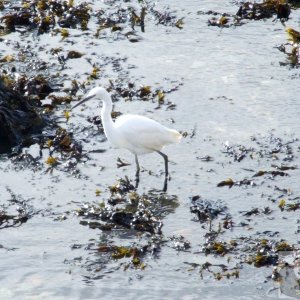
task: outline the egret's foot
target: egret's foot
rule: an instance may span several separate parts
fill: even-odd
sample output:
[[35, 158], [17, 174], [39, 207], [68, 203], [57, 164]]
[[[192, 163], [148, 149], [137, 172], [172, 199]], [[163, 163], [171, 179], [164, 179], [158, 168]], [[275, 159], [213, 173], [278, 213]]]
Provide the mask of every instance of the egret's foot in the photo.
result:
[[117, 161], [117, 168], [120, 168], [131, 165], [132, 164], [122, 161], [118, 156]]

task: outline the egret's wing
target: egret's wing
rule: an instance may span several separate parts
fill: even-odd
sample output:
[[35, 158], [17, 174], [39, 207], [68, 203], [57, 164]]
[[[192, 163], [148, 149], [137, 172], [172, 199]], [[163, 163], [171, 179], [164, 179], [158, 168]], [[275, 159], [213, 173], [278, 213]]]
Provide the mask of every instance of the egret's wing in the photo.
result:
[[175, 136], [177, 132], [173, 130], [169, 129], [155, 121], [151, 119], [142, 116], [132, 115], [126, 115], [121, 117], [116, 121], [115, 125], [122, 137], [124, 139], [134, 147], [138, 148], [142, 148], [150, 150], [160, 150], [164, 146], [168, 144], [172, 143], [176, 141]]

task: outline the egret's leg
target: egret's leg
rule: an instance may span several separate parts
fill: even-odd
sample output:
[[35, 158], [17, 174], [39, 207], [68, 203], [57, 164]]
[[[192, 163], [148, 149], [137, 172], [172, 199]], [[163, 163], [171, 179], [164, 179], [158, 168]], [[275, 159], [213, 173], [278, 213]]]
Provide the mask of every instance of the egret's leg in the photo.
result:
[[140, 168], [138, 160], [138, 156], [135, 154], [136, 170], [136, 181], [135, 179], [136, 183], [135, 188], [137, 189], [139, 185], [139, 176]]
[[163, 192], [166, 192], [168, 187], [168, 179], [166, 176], [164, 180]]
[[139, 176], [137, 176], [135, 180], [135, 189], [137, 189], [139, 185]]
[[138, 160], [138, 156], [135, 154], [136, 169], [136, 177], [139, 177], [140, 168]]
[[157, 153], [161, 155], [164, 159], [165, 165], [165, 177], [168, 177], [168, 156], [165, 154], [159, 151], [156, 151]]

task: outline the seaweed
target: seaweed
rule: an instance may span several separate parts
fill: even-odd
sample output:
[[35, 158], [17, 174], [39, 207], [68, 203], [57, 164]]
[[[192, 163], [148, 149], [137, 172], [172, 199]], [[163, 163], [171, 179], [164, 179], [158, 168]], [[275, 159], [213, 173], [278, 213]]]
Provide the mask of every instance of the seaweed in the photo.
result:
[[115, 40], [126, 39], [131, 42], [134, 43], [142, 41], [142, 37], [137, 32], [136, 27], [140, 27], [141, 34], [146, 32], [146, 17], [148, 13], [152, 18], [156, 21], [156, 25], [170, 26], [182, 29], [184, 24], [183, 19], [185, 18], [178, 18], [175, 12], [170, 11], [167, 7], [161, 10], [157, 10], [154, 5], [145, 2], [141, 3], [139, 8], [131, 6], [114, 5], [114, 0], [108, 10], [101, 9], [95, 13], [98, 19], [98, 27], [94, 37], [100, 38], [111, 34]]
[[277, 49], [285, 54], [286, 54], [287, 61], [285, 62], [281, 62], [280, 65], [285, 66], [287, 65], [293, 68], [298, 68], [299, 66], [299, 50], [300, 36], [300, 32], [292, 28], [289, 27], [285, 29], [288, 36], [288, 43], [279, 45]]
[[246, 2], [241, 5], [236, 15], [242, 19], [259, 20], [263, 19], [272, 18], [275, 14], [277, 19], [288, 21], [291, 10], [290, 5], [285, 1], [269, 0], [265, 0], [261, 3], [251, 2]]
[[[167, 95], [175, 91], [177, 91], [182, 84], [180, 83], [177, 84], [168, 89], [161, 88], [161, 87], [156, 88], [148, 85], [142, 85], [138, 88], [135, 83], [129, 82], [119, 81], [121, 82], [111, 82], [111, 86], [112, 92], [114, 92], [117, 96], [122, 98], [126, 101], [131, 101], [135, 100], [142, 101], [151, 101], [158, 104], [157, 108], [164, 106], [168, 107], [166, 108], [172, 110], [176, 109], [176, 104], [173, 103], [167, 100]], [[114, 94], [113, 97], [114, 99]]]
[[67, 2], [58, 0], [42, 0], [38, 1], [26, 0], [22, 0], [23, 4], [21, 8], [17, 7], [12, 7], [9, 12], [4, 15], [1, 19], [5, 26], [3, 30], [2, 34], [7, 34], [16, 30], [16, 27], [21, 26], [25, 26], [27, 29], [32, 30], [36, 29], [39, 34], [43, 34], [48, 32], [56, 27], [56, 23], [64, 30], [64, 28], [76, 28], [78, 27], [82, 30], [87, 30], [90, 17], [90, 9], [87, 3], [84, 2], [75, 6], [72, 1]]
[[169, 240], [173, 243], [172, 247], [178, 251], [186, 251], [191, 248], [191, 243], [182, 236], [175, 236], [175, 235], [169, 238]]
[[27, 222], [32, 217], [39, 212], [34, 209], [32, 205], [30, 205], [28, 200], [24, 200], [21, 196], [14, 193], [10, 188], [6, 187], [7, 192], [11, 195], [7, 202], [8, 204], [0, 206], [0, 229], [13, 228], [19, 227]]
[[247, 1], [240, 4], [239, 8], [235, 15], [226, 13], [221, 13], [213, 11], [208, 11], [206, 12], [202, 11], [198, 11], [198, 14], [213, 15], [208, 21], [208, 26], [215, 26], [223, 28], [226, 28], [234, 26], [238, 26], [246, 24], [245, 20], [253, 20], [257, 21], [266, 19], [275, 18], [274, 20], [279, 19], [283, 23], [289, 20], [289, 18], [291, 11], [291, 5], [285, 0], [281, 1], [275, 0], [264, 0], [260, 3]]
[[[89, 228], [99, 230], [103, 233], [123, 234], [132, 238], [130, 244], [121, 244], [109, 241], [91, 243], [84, 248], [96, 257], [92, 258], [93, 264], [93, 268], [91, 268], [91, 257], [88, 258], [87, 265], [83, 262], [83, 266], [89, 269], [89, 275], [90, 280], [95, 280], [99, 277], [91, 277], [94, 269], [102, 270], [100, 277], [103, 276], [106, 268], [112, 272], [121, 268], [125, 271], [129, 269], [140, 270], [144, 270], [147, 265], [146, 259], [153, 257], [157, 258], [161, 248], [164, 244], [168, 244], [177, 251], [187, 251], [190, 247], [190, 243], [182, 236], [173, 236], [168, 239], [164, 238], [162, 230], [163, 224], [163, 219], [167, 214], [172, 213], [178, 205], [177, 197], [173, 196], [169, 196], [159, 191], [151, 190], [147, 193], [141, 195], [136, 192], [128, 179], [129, 178], [121, 179], [114, 185], [110, 187], [110, 197], [101, 202], [93, 203], [83, 203], [74, 213], [78, 216], [80, 224]], [[117, 268], [112, 267], [117, 264]], [[106, 236], [112, 237], [112, 234]]]
[[217, 218], [220, 215], [227, 217], [229, 216], [226, 211], [227, 211], [227, 207], [223, 202], [219, 200], [220, 201], [205, 200], [198, 196], [194, 196], [191, 200], [190, 212], [196, 215], [197, 216], [197, 220], [201, 223], [207, 222], [211, 222], [212, 220]]
[[120, 179], [118, 183], [110, 187], [111, 197], [107, 199], [107, 203], [99, 206], [91, 205], [86, 205], [78, 209], [76, 213], [84, 218], [80, 223], [91, 228], [98, 228], [103, 230], [124, 229], [132, 229], [141, 232], [147, 232], [151, 234], [162, 234], [161, 229], [163, 224], [159, 216], [165, 213], [169, 209], [168, 206], [173, 205], [177, 206], [176, 202], [172, 203], [172, 199], [163, 194], [159, 194], [150, 192], [148, 194], [140, 195], [135, 192], [135, 188], [126, 176], [125, 179]]

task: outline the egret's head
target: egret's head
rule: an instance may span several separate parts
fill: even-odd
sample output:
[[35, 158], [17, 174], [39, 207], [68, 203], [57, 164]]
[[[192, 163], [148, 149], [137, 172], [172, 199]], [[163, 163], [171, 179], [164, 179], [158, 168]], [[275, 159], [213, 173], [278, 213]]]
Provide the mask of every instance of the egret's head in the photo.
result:
[[96, 99], [104, 101], [104, 102], [111, 101], [109, 93], [107, 92], [105, 88], [101, 87], [96, 87], [92, 89], [88, 92], [88, 93], [82, 100], [72, 107], [72, 110], [76, 107], [84, 103], [89, 100], [94, 99]]

